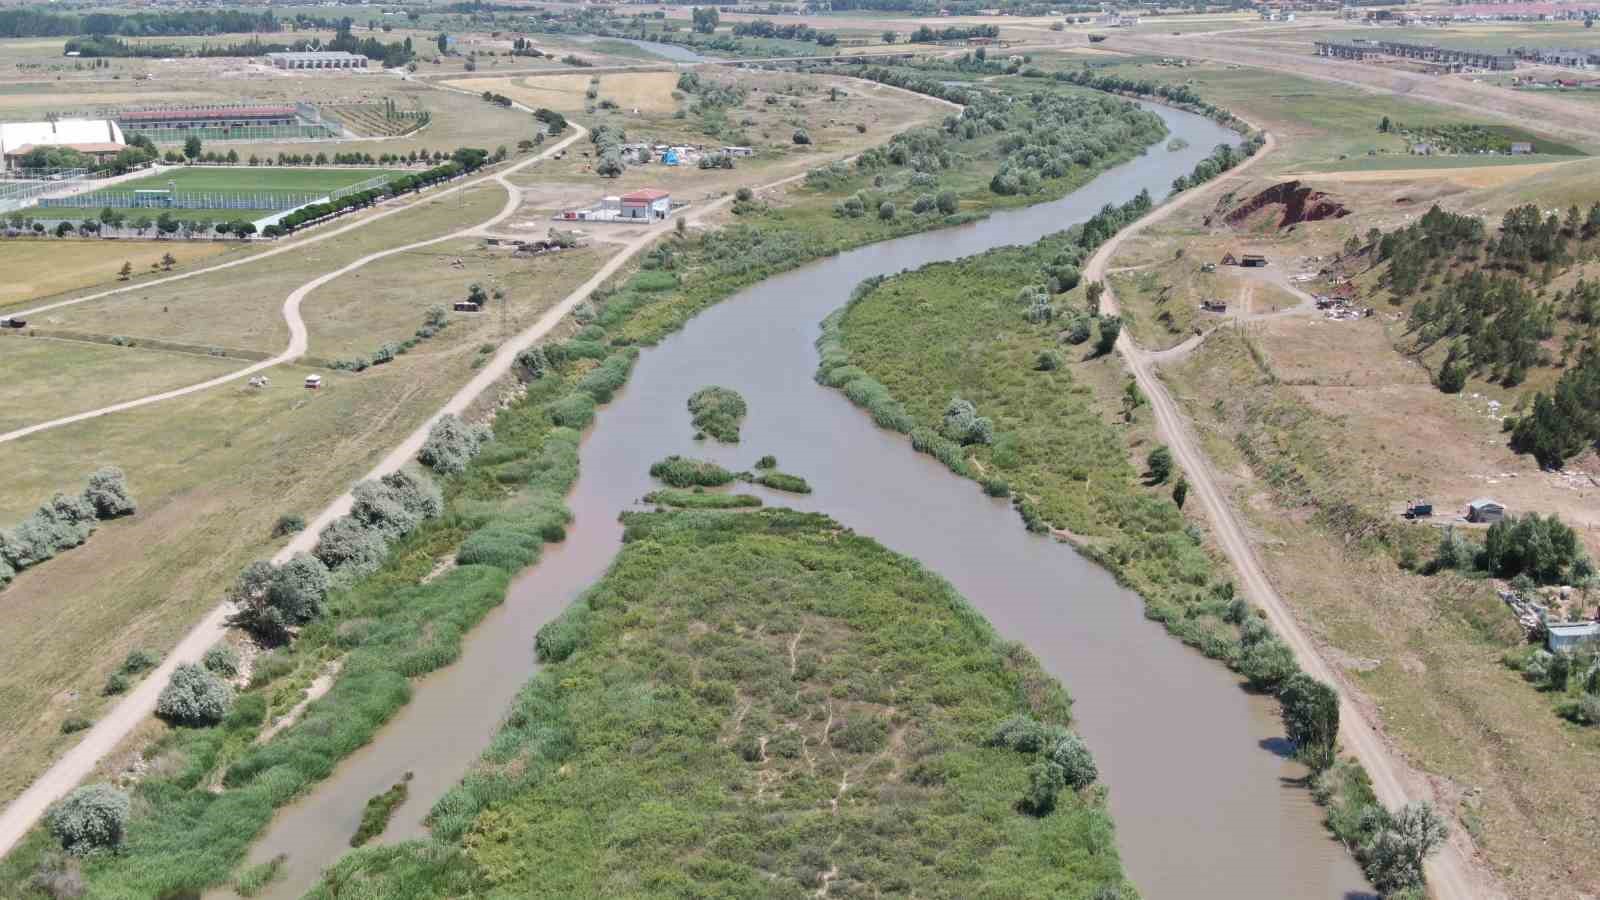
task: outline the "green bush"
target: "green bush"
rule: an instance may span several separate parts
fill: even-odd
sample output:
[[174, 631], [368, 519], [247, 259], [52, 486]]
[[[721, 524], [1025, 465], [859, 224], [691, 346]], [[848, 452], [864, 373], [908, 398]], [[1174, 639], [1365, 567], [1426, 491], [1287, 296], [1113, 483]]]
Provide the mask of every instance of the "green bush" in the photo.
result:
[[738, 392], [719, 386], [708, 386], [697, 391], [689, 397], [687, 404], [695, 428], [722, 442], [735, 443], [739, 441], [740, 426], [748, 410], [745, 400]]
[[121, 845], [131, 810], [131, 802], [127, 794], [108, 784], [98, 783], [78, 787], [50, 809], [46, 817], [47, 827], [67, 852], [76, 855], [85, 855], [98, 851], [114, 849]]
[[775, 471], [765, 471], [754, 479], [756, 483], [774, 490], [800, 494], [809, 494], [813, 490], [804, 478]]
[[210, 726], [222, 721], [232, 702], [233, 696], [231, 688], [215, 675], [195, 664], [181, 664], [175, 670], [168, 684], [157, 698], [156, 715], [174, 724], [197, 726]]
[[110, 674], [102, 691], [105, 696], [114, 696], [122, 694], [126, 692], [130, 685], [128, 677], [119, 672]]
[[237, 652], [231, 644], [221, 642], [209, 649], [202, 658], [202, 664], [206, 670], [221, 677], [230, 679], [238, 675], [239, 669], [239, 657]]
[[62, 721], [60, 728], [62, 734], [71, 734], [86, 730], [92, 726], [92, 722], [88, 718], [81, 716], [70, 716]]
[[279, 518], [272, 529], [271, 537], [278, 538], [301, 532], [307, 526], [303, 517], [297, 514], [286, 514]]
[[693, 490], [667, 489], [650, 492], [643, 498], [644, 502], [660, 506], [687, 509], [724, 509], [761, 507], [762, 501], [753, 495], [706, 492], [698, 489]]
[[128, 492], [125, 475], [121, 469], [113, 466], [104, 466], [90, 475], [83, 497], [93, 508], [98, 519], [107, 519], [134, 514], [137, 505]]
[[469, 425], [452, 413], [445, 413], [435, 420], [423, 445], [416, 456], [419, 461], [440, 474], [457, 474], [465, 470], [466, 466], [492, 436], [491, 430], [485, 425]]
[[553, 425], [580, 430], [584, 429], [593, 421], [597, 405], [593, 397], [586, 393], [574, 391], [549, 404], [546, 408], [547, 418]]
[[730, 483], [735, 480], [735, 474], [714, 463], [673, 455], [655, 463], [650, 467], [649, 474], [672, 487], [685, 488], [698, 486], [713, 487]]
[[140, 648], [132, 650], [128, 653], [120, 667], [119, 671], [125, 675], [137, 675], [155, 668], [159, 665], [162, 656], [154, 651]]

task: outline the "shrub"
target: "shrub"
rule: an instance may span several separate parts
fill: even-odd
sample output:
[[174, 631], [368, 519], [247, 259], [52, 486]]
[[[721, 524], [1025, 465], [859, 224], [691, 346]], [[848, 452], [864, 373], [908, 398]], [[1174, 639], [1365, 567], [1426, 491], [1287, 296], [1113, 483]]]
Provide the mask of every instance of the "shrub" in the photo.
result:
[[1074, 318], [1064, 337], [1067, 342], [1074, 345], [1078, 345], [1087, 341], [1091, 335], [1090, 317], [1081, 315]]
[[1147, 458], [1147, 470], [1149, 479], [1152, 484], [1158, 484], [1165, 483], [1171, 475], [1173, 464], [1173, 459], [1170, 449], [1164, 445], [1152, 449]]
[[1029, 766], [1028, 771], [1029, 784], [1021, 804], [1024, 810], [1036, 816], [1045, 816], [1054, 810], [1059, 792], [1066, 784], [1065, 774], [1059, 765], [1047, 759], [1039, 759]]
[[593, 397], [585, 393], [574, 391], [549, 404], [546, 408], [546, 414], [553, 425], [581, 430], [593, 421], [597, 404]]
[[804, 478], [775, 471], [767, 471], [755, 478], [756, 483], [774, 490], [792, 493], [809, 494], [812, 490], [809, 484]]
[[71, 734], [86, 730], [92, 726], [92, 722], [87, 718], [80, 716], [72, 716], [63, 720], [60, 727], [61, 734]]
[[136, 675], [155, 668], [159, 665], [161, 657], [154, 651], [140, 648], [132, 650], [128, 653], [120, 667], [119, 671], [125, 675]]
[[797, 145], [808, 145], [812, 143], [811, 138], [806, 130], [802, 129], [796, 129], [792, 137], [793, 143]]
[[954, 214], [959, 209], [959, 201], [955, 193], [949, 190], [940, 192], [936, 199], [936, 204], [938, 209], [942, 214], [949, 215]]
[[1006, 719], [998, 725], [988, 741], [990, 745], [1003, 747], [1020, 752], [1035, 752], [1044, 749], [1047, 734], [1044, 726], [1031, 716], [1019, 714]]
[[106, 684], [103, 689], [102, 693], [106, 696], [115, 696], [126, 692], [129, 686], [129, 681], [127, 677], [118, 671], [109, 676]]
[[834, 728], [827, 737], [831, 745], [841, 747], [851, 753], [869, 753], [878, 751], [886, 744], [888, 737], [888, 726], [881, 720], [868, 718], [853, 718]]
[[714, 463], [673, 455], [655, 463], [650, 467], [649, 474], [672, 487], [685, 488], [697, 486], [712, 487], [731, 483], [735, 478], [734, 474]]
[[275, 524], [271, 533], [274, 538], [282, 537], [297, 533], [305, 529], [306, 523], [303, 517], [297, 514], [287, 514], [280, 517]]
[[1317, 773], [1333, 765], [1339, 724], [1339, 701], [1334, 689], [1304, 673], [1296, 673], [1286, 680], [1279, 692], [1280, 712], [1288, 739], [1295, 744], [1297, 756]]
[[1076, 790], [1081, 790], [1096, 782], [1098, 775], [1098, 769], [1087, 746], [1079, 736], [1070, 732], [1062, 736], [1056, 737], [1045, 750], [1045, 757], [1061, 769], [1065, 783]]
[[1100, 318], [1100, 331], [1096, 346], [1096, 350], [1099, 355], [1109, 354], [1114, 348], [1121, 330], [1122, 323], [1119, 316], [1106, 316]]
[[740, 187], [736, 192], [736, 200], [740, 202], [749, 202], [753, 200], [753, 191], [748, 187]]
[[740, 425], [748, 410], [745, 400], [738, 392], [719, 386], [709, 386], [699, 390], [689, 397], [687, 403], [694, 427], [720, 441], [731, 443], [738, 442]]
[[233, 646], [224, 642], [214, 646], [205, 653], [202, 659], [202, 664], [206, 670], [224, 678], [232, 678], [238, 675], [239, 669], [239, 656]]
[[1062, 363], [1060, 355], [1053, 351], [1045, 350], [1039, 352], [1036, 358], [1034, 367], [1036, 371], [1056, 371], [1061, 367]]
[[535, 346], [520, 352], [515, 359], [518, 375], [525, 381], [533, 381], [542, 378], [550, 368], [550, 362], [543, 346]]
[[952, 398], [946, 408], [941, 425], [941, 431], [946, 438], [962, 445], [979, 444], [989, 444], [993, 442], [993, 430], [992, 423], [988, 418], [978, 416], [972, 403], [957, 396]]
[[113, 466], [104, 466], [92, 473], [83, 494], [84, 499], [94, 510], [96, 516], [102, 520], [133, 514], [137, 508], [135, 502], [128, 493], [125, 476], [121, 469]]
[[896, 205], [891, 201], [885, 200], [880, 203], [878, 210], [878, 215], [880, 220], [891, 221], [895, 219], [897, 212]]
[[319, 535], [314, 555], [331, 570], [359, 574], [375, 571], [382, 560], [387, 550], [387, 542], [382, 534], [368, 529], [361, 521], [347, 515], [333, 521]]
[[131, 810], [129, 795], [108, 784], [98, 783], [77, 787], [47, 813], [47, 827], [66, 851], [75, 855], [84, 855], [101, 850], [114, 849], [122, 843], [124, 832]]
[[157, 715], [175, 724], [198, 726], [208, 726], [221, 722], [233, 700], [230, 687], [215, 675], [196, 664], [182, 664], [176, 668], [168, 684], [159, 695], [156, 708]]
[[1253, 688], [1260, 690], [1275, 690], [1285, 681], [1299, 671], [1288, 646], [1276, 637], [1268, 636], [1249, 644], [1242, 652], [1237, 668], [1248, 680]]
[[755, 464], [755, 469], [772, 469], [777, 467], [778, 462], [775, 456], [768, 454], [761, 457]]
[[491, 430], [485, 425], [469, 425], [452, 413], [445, 413], [434, 422], [417, 458], [425, 465], [443, 474], [457, 474], [465, 470], [466, 466], [492, 436]]
[[1362, 853], [1366, 873], [1380, 893], [1387, 896], [1403, 891], [1420, 888], [1425, 884], [1424, 860], [1443, 844], [1448, 836], [1448, 824], [1427, 801], [1407, 804], [1378, 829], [1375, 837]]

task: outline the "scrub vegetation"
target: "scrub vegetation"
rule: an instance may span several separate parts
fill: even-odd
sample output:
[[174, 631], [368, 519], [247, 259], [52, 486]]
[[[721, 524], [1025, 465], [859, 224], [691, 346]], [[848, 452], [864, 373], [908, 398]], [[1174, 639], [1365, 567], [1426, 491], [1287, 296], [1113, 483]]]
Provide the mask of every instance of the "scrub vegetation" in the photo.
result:
[[660, 506], [687, 509], [727, 509], [760, 507], [763, 501], [753, 495], [710, 492], [700, 489], [690, 490], [668, 489], [651, 492], [644, 497], [644, 502]]
[[67, 550], [83, 544], [98, 526], [99, 521], [134, 514], [137, 505], [128, 491], [124, 474], [117, 467], [107, 466], [94, 471], [82, 493], [75, 496], [58, 493], [13, 528], [0, 531], [0, 588], [4, 588], [19, 571], [42, 563]]
[[743, 398], [738, 392], [719, 386], [710, 386], [695, 392], [688, 400], [688, 408], [698, 435], [704, 434], [726, 443], [737, 443], [740, 438], [740, 425], [747, 412], [747, 406]]
[[623, 550], [604, 579], [539, 634], [542, 671], [528, 684], [484, 759], [434, 810], [432, 839], [355, 852], [333, 868], [313, 896], [651, 896], [682, 895], [798, 897], [827, 892], [931, 896], [1126, 896], [1112, 829], [1087, 751], [1069, 730], [1068, 696], [1020, 645], [1004, 643], [945, 581], [822, 515], [774, 509], [739, 515], [705, 512], [629, 513]]

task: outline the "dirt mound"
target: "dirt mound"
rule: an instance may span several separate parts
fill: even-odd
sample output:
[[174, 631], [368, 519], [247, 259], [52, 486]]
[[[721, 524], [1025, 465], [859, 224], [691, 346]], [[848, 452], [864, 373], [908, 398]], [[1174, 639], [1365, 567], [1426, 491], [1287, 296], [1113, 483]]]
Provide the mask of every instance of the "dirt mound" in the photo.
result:
[[1226, 215], [1224, 220], [1229, 226], [1240, 227], [1263, 211], [1273, 207], [1282, 207], [1281, 215], [1276, 227], [1280, 230], [1290, 228], [1303, 222], [1340, 218], [1349, 214], [1350, 210], [1321, 192], [1310, 189], [1296, 179], [1274, 185], [1245, 201]]

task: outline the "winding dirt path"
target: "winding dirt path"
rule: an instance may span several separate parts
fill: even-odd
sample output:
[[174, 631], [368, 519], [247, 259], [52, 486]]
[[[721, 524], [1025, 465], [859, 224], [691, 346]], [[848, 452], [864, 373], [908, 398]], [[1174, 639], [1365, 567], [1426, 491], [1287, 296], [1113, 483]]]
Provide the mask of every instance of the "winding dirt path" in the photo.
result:
[[284, 254], [372, 224], [383, 219], [474, 186], [494, 181], [507, 188], [509, 196], [503, 209], [490, 220], [437, 237], [368, 254], [335, 271], [317, 277], [291, 292], [283, 302], [282, 313], [290, 332], [289, 344], [281, 353], [232, 372], [202, 382], [19, 428], [0, 435], [1, 444], [46, 430], [203, 391], [303, 357], [308, 347], [308, 332], [300, 313], [301, 302], [313, 291], [335, 279], [386, 257], [449, 240], [474, 236], [510, 217], [520, 204], [521, 194], [505, 177], [530, 166], [575, 142], [587, 132], [574, 124], [574, 133], [551, 147], [496, 174], [474, 179], [428, 195], [427, 199], [381, 211], [344, 226], [284, 244], [250, 256], [172, 276], [36, 307], [13, 315], [24, 319], [47, 311], [208, 274]]
[[[1424, 777], [1412, 770], [1363, 714], [1350, 687], [1326, 661], [1267, 576], [1241, 522], [1217, 482], [1211, 463], [1155, 368], [1156, 356], [1138, 346], [1124, 329], [1116, 346], [1154, 410], [1159, 432], [1171, 448], [1203, 506], [1219, 544], [1236, 569], [1247, 597], [1264, 610], [1274, 629], [1293, 650], [1298, 663], [1310, 675], [1335, 687], [1340, 697], [1342, 737], [1345, 749], [1356, 757], [1369, 774], [1378, 800], [1394, 809], [1411, 800], [1433, 798]], [[1458, 826], [1453, 840], [1426, 864], [1431, 894], [1440, 900], [1467, 900], [1505, 896], [1489, 874], [1473, 863], [1470, 843]], [[1262, 150], [1223, 177], [1182, 194], [1116, 234], [1099, 248], [1084, 268], [1084, 279], [1104, 281], [1107, 265], [1125, 239], [1171, 216], [1174, 212], [1259, 162], [1276, 148], [1276, 140], [1268, 133]], [[1112, 315], [1119, 310], [1109, 282], [1101, 306]]]

